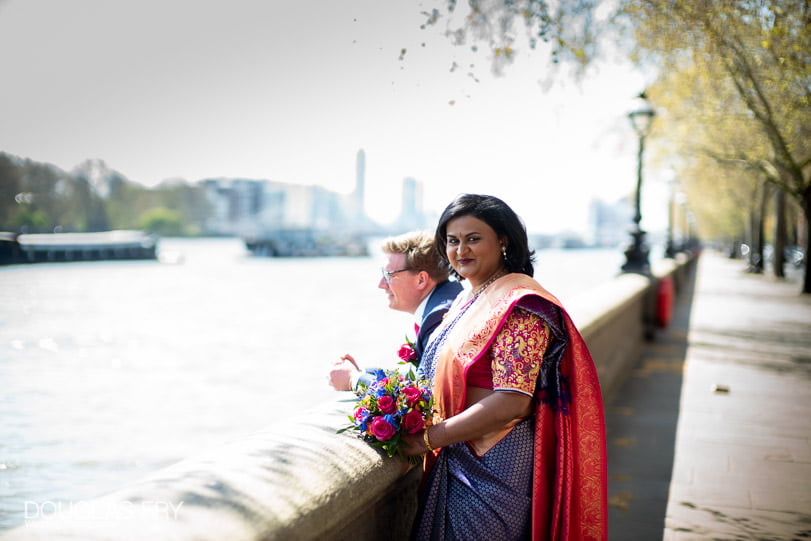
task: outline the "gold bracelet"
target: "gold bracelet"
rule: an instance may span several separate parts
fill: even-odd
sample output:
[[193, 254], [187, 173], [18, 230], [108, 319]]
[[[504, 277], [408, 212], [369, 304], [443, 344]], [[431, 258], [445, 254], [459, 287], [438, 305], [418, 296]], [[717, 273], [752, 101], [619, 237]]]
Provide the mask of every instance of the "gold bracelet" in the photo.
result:
[[423, 435], [424, 442], [429, 452], [432, 452], [434, 449], [431, 445], [429, 438], [429, 430], [427, 427], [424, 432], [424, 437]]

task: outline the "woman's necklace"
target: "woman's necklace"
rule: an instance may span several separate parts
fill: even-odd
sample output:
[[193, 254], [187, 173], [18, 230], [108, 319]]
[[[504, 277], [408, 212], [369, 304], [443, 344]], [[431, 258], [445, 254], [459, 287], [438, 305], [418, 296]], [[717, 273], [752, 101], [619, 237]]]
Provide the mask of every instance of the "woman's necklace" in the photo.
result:
[[472, 294], [473, 298], [477, 297], [492, 283], [499, 278], [505, 275], [506, 271], [502, 268], [500, 268], [483, 284], [477, 288], [472, 290]]

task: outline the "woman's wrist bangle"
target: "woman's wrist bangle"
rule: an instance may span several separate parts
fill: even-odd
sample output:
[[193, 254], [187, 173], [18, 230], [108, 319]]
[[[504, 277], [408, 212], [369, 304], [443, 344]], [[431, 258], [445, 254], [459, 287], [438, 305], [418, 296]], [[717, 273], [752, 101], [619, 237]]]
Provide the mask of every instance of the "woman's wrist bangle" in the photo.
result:
[[428, 451], [432, 452], [434, 449], [431, 444], [429, 438], [429, 430], [430, 429], [426, 428], [423, 436], [424, 442]]

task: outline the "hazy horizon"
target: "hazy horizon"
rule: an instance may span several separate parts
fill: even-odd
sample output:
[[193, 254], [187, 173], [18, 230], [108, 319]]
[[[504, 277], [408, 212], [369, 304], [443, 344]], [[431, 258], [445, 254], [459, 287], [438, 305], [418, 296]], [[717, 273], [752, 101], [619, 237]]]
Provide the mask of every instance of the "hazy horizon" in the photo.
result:
[[[260, 0], [106, 2], [99, 0], [6, 0], [0, 3], [0, 57], [14, 81], [0, 88], [0, 150], [70, 170], [87, 159], [99, 159], [134, 182], [151, 187], [167, 179], [250, 178], [319, 186], [344, 194], [355, 188], [355, 156], [361, 147], [366, 152], [366, 213], [385, 224], [398, 209], [402, 180], [410, 176], [423, 184], [426, 210], [438, 211], [460, 192], [493, 193], [512, 205], [535, 233], [586, 227], [588, 203], [593, 197], [612, 202], [634, 190], [637, 140], [626, 118], [634, 97], [647, 84], [644, 76], [624, 61], [603, 60], [578, 84], [562, 69], [550, 90], [541, 86], [549, 68], [544, 52], [520, 49], [518, 60], [499, 78], [490, 73], [488, 53], [451, 45], [439, 26], [421, 30], [423, 4], [375, 0], [322, 0], [306, 4]], [[650, 171], [643, 194], [645, 227], [655, 229], [663, 209], [664, 184]]]

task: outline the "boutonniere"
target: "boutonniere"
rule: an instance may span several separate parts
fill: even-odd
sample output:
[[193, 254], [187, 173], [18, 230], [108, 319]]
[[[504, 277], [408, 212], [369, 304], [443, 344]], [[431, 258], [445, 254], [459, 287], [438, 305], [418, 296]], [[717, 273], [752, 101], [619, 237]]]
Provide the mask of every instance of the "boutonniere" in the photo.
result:
[[411, 363], [416, 366], [418, 364], [418, 360], [415, 348], [415, 343], [410, 340], [408, 336], [404, 336], [406, 341], [400, 348], [398, 352], [398, 356], [401, 360], [403, 364], [407, 363]]

